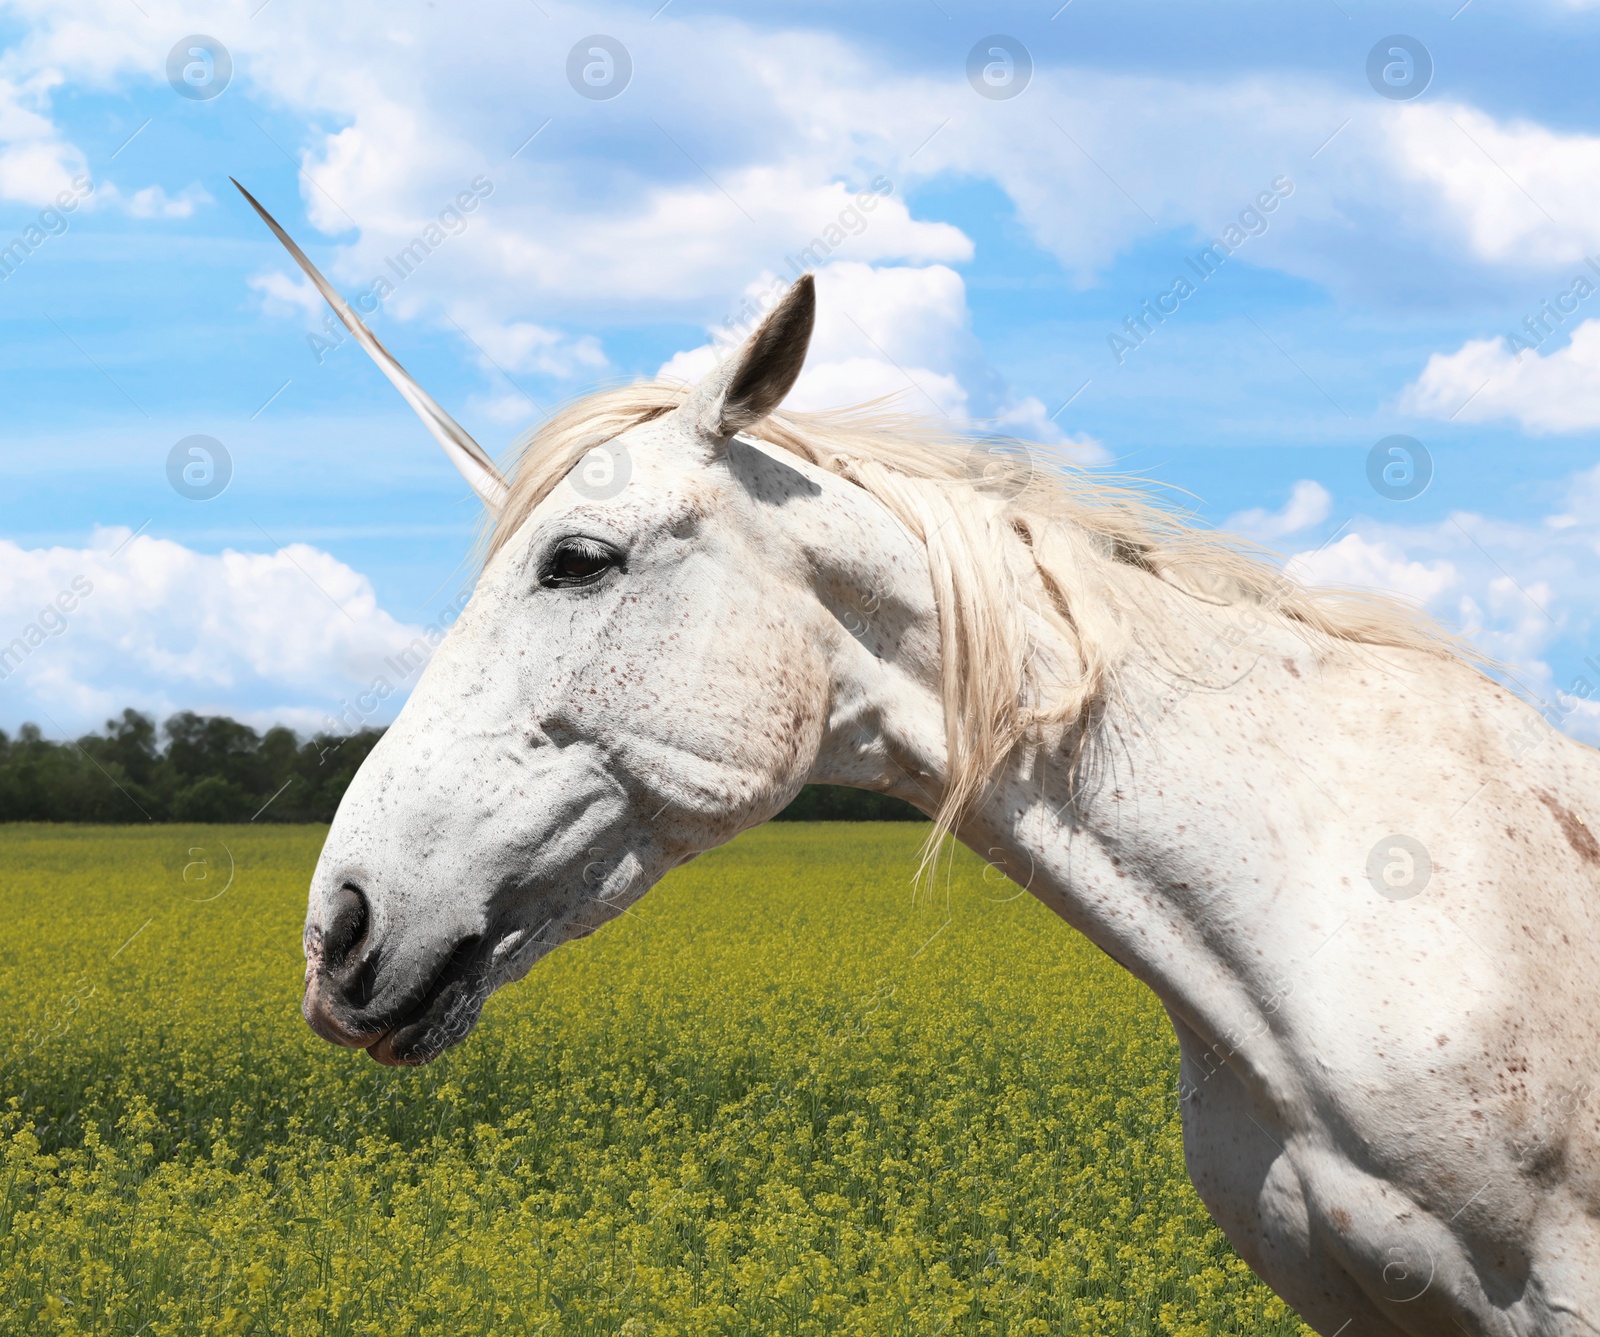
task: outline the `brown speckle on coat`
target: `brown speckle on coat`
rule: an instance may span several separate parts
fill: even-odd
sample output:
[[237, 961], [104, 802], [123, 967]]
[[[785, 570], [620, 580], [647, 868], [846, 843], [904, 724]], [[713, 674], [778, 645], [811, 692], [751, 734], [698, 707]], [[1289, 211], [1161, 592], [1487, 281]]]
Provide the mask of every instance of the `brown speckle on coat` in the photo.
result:
[[1554, 795], [1542, 790], [1536, 792], [1536, 796], [1552, 813], [1571, 847], [1587, 863], [1600, 864], [1600, 844], [1579, 815], [1562, 805]]

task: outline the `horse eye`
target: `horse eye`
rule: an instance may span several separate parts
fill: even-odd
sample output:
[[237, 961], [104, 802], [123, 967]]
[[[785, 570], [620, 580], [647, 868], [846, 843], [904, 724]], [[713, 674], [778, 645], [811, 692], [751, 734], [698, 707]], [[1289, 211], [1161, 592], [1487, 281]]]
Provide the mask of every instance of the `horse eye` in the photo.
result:
[[548, 588], [567, 587], [588, 584], [599, 578], [607, 570], [618, 564], [617, 554], [607, 546], [591, 539], [572, 538], [562, 541], [551, 554], [541, 578], [541, 584]]

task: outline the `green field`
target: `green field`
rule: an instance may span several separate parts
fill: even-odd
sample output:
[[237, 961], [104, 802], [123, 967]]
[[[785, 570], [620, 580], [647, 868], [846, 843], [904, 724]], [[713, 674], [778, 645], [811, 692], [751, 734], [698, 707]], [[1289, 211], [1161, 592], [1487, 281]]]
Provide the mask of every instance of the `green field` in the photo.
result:
[[1027, 896], [963, 853], [945, 895], [914, 904], [908, 886], [921, 826], [795, 824], [762, 828], [676, 872], [623, 919], [557, 953], [489, 1003], [477, 1033], [428, 1068], [392, 1071], [315, 1039], [298, 1016], [305, 889], [325, 828], [0, 826], [0, 1309], [0, 1332], [380, 1334], [941, 1334], [1304, 1333], [1244, 1267], [1206, 1217], [1183, 1171], [1175, 1095], [1176, 1049], [1152, 996]]

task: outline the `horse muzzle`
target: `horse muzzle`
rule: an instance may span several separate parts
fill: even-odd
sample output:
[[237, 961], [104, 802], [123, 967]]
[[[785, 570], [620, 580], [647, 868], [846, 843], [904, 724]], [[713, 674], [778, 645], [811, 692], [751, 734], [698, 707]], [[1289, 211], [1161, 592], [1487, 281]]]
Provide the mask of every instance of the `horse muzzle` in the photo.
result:
[[415, 982], [397, 992], [385, 985], [383, 944], [371, 941], [371, 912], [364, 892], [348, 881], [328, 898], [325, 927], [309, 926], [305, 936], [306, 972], [302, 1013], [313, 1032], [335, 1045], [365, 1049], [375, 1061], [391, 1066], [424, 1064], [465, 1037], [475, 1024], [489, 991], [481, 934], [468, 934], [434, 955], [434, 968], [408, 972]]

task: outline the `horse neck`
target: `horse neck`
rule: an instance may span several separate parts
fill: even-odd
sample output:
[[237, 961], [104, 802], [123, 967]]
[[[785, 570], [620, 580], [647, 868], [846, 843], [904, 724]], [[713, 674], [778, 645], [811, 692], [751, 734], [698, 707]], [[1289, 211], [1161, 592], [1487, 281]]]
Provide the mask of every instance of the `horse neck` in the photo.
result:
[[[1296, 845], [1306, 806], [1285, 785], [1298, 763], [1272, 743], [1289, 711], [1303, 711], [1316, 688], [1315, 654], [1277, 618], [1197, 603], [1169, 590], [1152, 590], [1149, 616], [1164, 619], [1161, 635], [1134, 636], [1097, 708], [1073, 728], [1017, 750], [958, 834], [963, 842], [1006, 873], [1150, 986], [1176, 1017], [1202, 1036], [1222, 1035], [1274, 991], [1246, 925], [1282, 888], [1276, 885], [1286, 844]], [[1274, 943], [1276, 964], [1305, 955], [1309, 945]]]
[[[1250, 976], [1254, 944], [1219, 930], [1266, 890], [1276, 842], [1302, 809], [1283, 793], [1294, 760], [1273, 751], [1274, 720], [1319, 690], [1309, 647], [1274, 614], [1214, 605], [1181, 594], [1154, 576], [1142, 575], [1127, 600], [1145, 625], [1124, 637], [1108, 682], [1076, 723], [1016, 747], [955, 834], [1140, 977], [1200, 1035], [1219, 1034], [1269, 988]], [[933, 814], [943, 791], [947, 759], [940, 677], [938, 621], [921, 546], [853, 488], [830, 487], [805, 511], [818, 595], [852, 635], [839, 634], [833, 656], [832, 717], [810, 780], [887, 791]], [[1036, 621], [1034, 650], [1041, 660], [1067, 666], [1079, 660], [1074, 647], [1048, 641], [1058, 633]], [[1123, 567], [1092, 574], [1089, 585], [1132, 578]], [[1303, 946], [1277, 943], [1279, 963]], [[1266, 812], [1269, 800], [1281, 800], [1285, 811]]]

